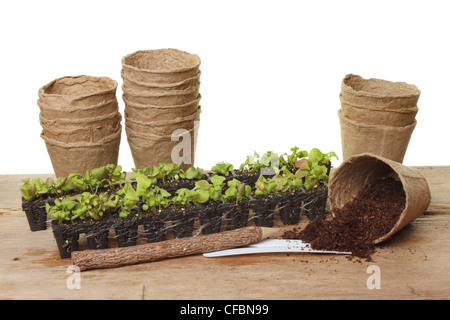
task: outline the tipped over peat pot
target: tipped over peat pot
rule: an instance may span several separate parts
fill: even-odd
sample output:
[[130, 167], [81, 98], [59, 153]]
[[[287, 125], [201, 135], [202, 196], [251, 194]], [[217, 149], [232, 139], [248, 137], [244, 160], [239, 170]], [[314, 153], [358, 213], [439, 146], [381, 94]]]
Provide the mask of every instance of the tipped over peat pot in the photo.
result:
[[356, 194], [362, 190], [369, 184], [381, 179], [392, 178], [401, 183], [405, 196], [405, 206], [393, 225], [380, 236], [373, 240], [374, 245], [387, 239], [420, 216], [427, 210], [431, 200], [431, 193], [427, 181], [420, 171], [414, 168], [406, 166], [400, 163], [374, 154], [364, 153], [346, 159], [335, 171], [330, 181], [329, 188], [330, 210], [332, 213], [351, 201]]
[[329, 184], [330, 216], [321, 215], [312, 220], [306, 227], [299, 230], [291, 230], [284, 233], [282, 238], [301, 240], [310, 244], [313, 249], [351, 252], [352, 256], [372, 261], [371, 254], [375, 252], [375, 245], [388, 239], [417, 218], [425, 212], [430, 204], [431, 196], [427, 181], [420, 171], [415, 168], [405, 166], [400, 163], [372, 154], [365, 153], [346, 159], [334, 172]]

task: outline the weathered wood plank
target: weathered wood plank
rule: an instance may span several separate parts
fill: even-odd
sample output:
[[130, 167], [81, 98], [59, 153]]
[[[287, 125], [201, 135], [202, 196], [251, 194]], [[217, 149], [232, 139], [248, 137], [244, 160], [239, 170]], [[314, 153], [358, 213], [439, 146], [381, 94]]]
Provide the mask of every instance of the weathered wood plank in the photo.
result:
[[[165, 260], [111, 269], [90, 270], [80, 273], [80, 289], [69, 289], [67, 283], [72, 284], [73, 273], [66, 273], [72, 261], [60, 259], [51, 229], [32, 233], [20, 206], [20, 190], [21, 178], [29, 175], [1, 175], [0, 181], [0, 299], [221, 299], [450, 299], [450, 257], [447, 246], [450, 242], [450, 167], [440, 167], [420, 167], [430, 185], [432, 200], [427, 212], [387, 241], [378, 246], [372, 261], [350, 260], [345, 256], [302, 254], [267, 254], [214, 258], [206, 258], [200, 255]], [[372, 274], [367, 272], [369, 266], [379, 266], [381, 289], [368, 289], [367, 280]], [[44, 177], [47, 175], [30, 175]]]

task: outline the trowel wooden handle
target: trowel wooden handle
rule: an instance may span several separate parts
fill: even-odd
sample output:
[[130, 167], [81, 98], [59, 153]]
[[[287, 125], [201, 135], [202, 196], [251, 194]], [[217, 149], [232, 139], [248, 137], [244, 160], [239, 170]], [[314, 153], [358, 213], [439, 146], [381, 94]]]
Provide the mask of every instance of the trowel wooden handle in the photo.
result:
[[91, 269], [120, 267], [121, 266], [155, 261], [164, 259], [191, 255], [233, 248], [247, 245], [258, 242], [272, 233], [269, 228], [263, 228], [254, 226], [244, 227], [244, 228], [206, 235], [202, 235], [186, 238], [181, 238], [146, 244], [127, 247], [78, 251], [72, 252], [72, 260], [73, 264], [79, 267], [81, 271]]

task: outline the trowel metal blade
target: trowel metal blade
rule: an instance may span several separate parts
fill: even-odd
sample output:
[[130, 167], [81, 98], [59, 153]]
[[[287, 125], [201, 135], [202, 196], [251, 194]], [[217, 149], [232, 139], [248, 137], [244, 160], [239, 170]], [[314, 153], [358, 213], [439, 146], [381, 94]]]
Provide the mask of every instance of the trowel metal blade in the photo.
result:
[[235, 255], [251, 254], [262, 253], [303, 253], [311, 253], [334, 254], [351, 254], [351, 252], [345, 252], [322, 250], [318, 250], [312, 249], [310, 243], [305, 243], [300, 240], [274, 239], [267, 239], [254, 244], [249, 245], [245, 247], [241, 247], [237, 248], [229, 249], [206, 253], [203, 254], [203, 256], [208, 257], [215, 257]]

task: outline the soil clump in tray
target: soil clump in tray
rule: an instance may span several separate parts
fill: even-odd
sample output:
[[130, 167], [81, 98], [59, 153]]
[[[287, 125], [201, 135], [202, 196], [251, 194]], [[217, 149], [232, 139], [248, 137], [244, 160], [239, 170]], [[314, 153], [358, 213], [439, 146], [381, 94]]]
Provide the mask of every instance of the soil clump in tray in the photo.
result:
[[386, 178], [375, 182], [362, 190], [351, 201], [347, 203], [341, 208], [333, 211], [333, 218], [328, 218], [324, 215], [319, 215], [302, 230], [295, 230], [283, 233], [283, 239], [298, 239], [310, 243], [312, 248], [320, 250], [349, 251], [354, 256], [371, 261], [371, 254], [376, 250], [373, 241], [390, 231], [397, 221], [405, 206], [406, 198], [401, 182], [390, 178]]

